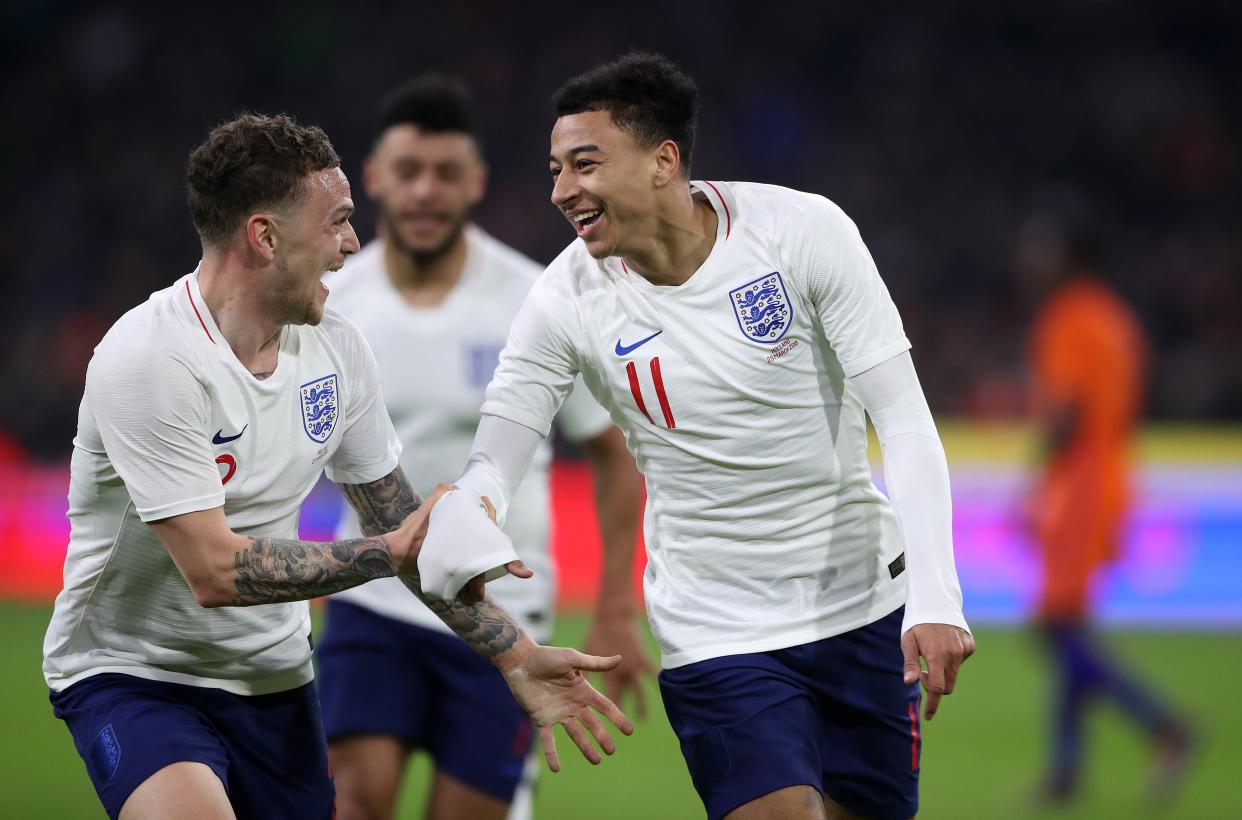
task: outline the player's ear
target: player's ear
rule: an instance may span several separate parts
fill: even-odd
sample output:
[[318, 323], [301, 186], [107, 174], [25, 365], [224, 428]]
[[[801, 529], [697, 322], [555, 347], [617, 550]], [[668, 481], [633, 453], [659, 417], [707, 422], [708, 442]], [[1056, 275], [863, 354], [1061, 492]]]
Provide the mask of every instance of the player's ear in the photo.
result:
[[655, 168], [654, 184], [656, 188], [662, 188], [681, 178], [681, 172], [680, 153], [677, 144], [671, 140], [665, 140], [656, 147], [653, 156]]
[[247, 220], [245, 227], [247, 241], [250, 252], [262, 259], [269, 262], [274, 258], [277, 241], [275, 219], [271, 213], [257, 213], [251, 215]]
[[369, 156], [364, 161], [362, 169], [362, 180], [364, 190], [368, 197], [373, 200], [379, 198], [379, 173], [374, 156]]
[[486, 191], [488, 179], [488, 169], [486, 165], [480, 161], [475, 173], [470, 198], [470, 202], [471, 206], [477, 206], [482, 200]]

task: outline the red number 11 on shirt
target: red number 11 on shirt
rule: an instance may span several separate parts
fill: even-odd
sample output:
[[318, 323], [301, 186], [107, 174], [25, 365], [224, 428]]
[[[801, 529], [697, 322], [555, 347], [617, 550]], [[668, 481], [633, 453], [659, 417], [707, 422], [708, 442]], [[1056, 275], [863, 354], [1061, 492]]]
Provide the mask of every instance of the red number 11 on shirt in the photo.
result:
[[[656, 393], [667, 429], [675, 429], [676, 423], [669, 404], [661, 374], [659, 357], [650, 359], [649, 366]], [[631, 361], [626, 366], [630, 388], [638, 408], [654, 426], [655, 422], [648, 411], [643, 396], [635, 363]]]

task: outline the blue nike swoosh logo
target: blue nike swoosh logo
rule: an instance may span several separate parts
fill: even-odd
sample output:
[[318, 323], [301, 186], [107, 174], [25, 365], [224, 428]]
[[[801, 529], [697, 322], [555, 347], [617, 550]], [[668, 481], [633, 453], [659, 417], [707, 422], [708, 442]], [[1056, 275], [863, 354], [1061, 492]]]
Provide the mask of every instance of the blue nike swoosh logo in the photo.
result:
[[248, 424], [243, 427], [242, 431], [235, 435], [226, 437], [222, 435], [222, 429], [220, 430], [213, 436], [212, 443], [217, 445], [231, 442], [241, 437], [244, 433], [248, 426]]
[[644, 344], [662, 333], [662, 329], [641, 340], [629, 346], [623, 346], [619, 338], [614, 349], [617, 356], [622, 356], [626, 355]]

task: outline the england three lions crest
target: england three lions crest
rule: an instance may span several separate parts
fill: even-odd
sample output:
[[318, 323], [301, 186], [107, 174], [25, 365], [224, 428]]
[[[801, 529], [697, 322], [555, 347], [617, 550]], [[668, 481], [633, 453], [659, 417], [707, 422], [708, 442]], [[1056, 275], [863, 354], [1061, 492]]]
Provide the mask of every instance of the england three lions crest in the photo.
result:
[[301, 408], [305, 431], [312, 441], [322, 444], [327, 441], [335, 427], [338, 416], [338, 394], [336, 373], [304, 384], [300, 388]]
[[771, 344], [780, 340], [786, 333], [792, 321], [792, 306], [779, 272], [772, 272], [730, 291], [730, 301], [742, 333], [748, 338], [758, 342]]

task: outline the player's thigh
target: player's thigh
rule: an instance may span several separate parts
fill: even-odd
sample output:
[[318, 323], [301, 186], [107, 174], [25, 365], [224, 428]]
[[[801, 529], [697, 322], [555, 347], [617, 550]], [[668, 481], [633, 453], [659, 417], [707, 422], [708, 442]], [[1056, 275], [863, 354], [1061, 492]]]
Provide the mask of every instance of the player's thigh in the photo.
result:
[[711, 818], [720, 818], [768, 795], [801, 785], [818, 792], [821, 778], [820, 723], [813, 697], [804, 685], [767, 652], [718, 658], [662, 671], [658, 680], [668, 719], [677, 737], [695, 788]]
[[406, 763], [410, 752], [409, 747], [397, 738], [379, 735], [351, 735], [329, 743], [329, 755], [337, 793], [337, 820], [386, 820], [393, 817]]
[[783, 788], [767, 794], [743, 805], [725, 815], [725, 820], [826, 820], [825, 809], [825, 802], [818, 790], [807, 785], [801, 785]]
[[505, 820], [508, 814], [509, 802], [484, 792], [459, 780], [446, 772], [437, 770], [433, 777], [431, 794], [428, 799], [425, 820]]
[[921, 748], [918, 684], [904, 684], [900, 632], [903, 610], [899, 610], [869, 625], [804, 647], [806, 665], [801, 668], [816, 688], [823, 730], [822, 789], [835, 803], [858, 816], [873, 818], [909, 818], [917, 813]]
[[[522, 779], [534, 736], [534, 729], [529, 717], [515, 701], [501, 674], [455, 636], [446, 635], [428, 646], [429, 657], [434, 658], [436, 682], [434, 689], [435, 715], [429, 730], [426, 748], [433, 758], [437, 772], [451, 777], [455, 784], [508, 805]], [[449, 795], [462, 793], [460, 789], [450, 787]]]
[[216, 773], [205, 764], [194, 762], [182, 762], [168, 765], [151, 776], [135, 789], [124, 803], [119, 814], [120, 820], [163, 820], [174, 817], [180, 820], [234, 820], [235, 815], [224, 787]]
[[105, 674], [89, 677], [51, 696], [55, 715], [65, 722], [103, 806], [110, 817], [116, 818], [131, 795], [153, 775], [177, 763], [198, 763], [212, 771], [217, 782], [227, 780], [229, 767], [227, 752], [211, 722], [192, 701], [201, 692], [200, 688], [158, 682], [121, 674]]
[[376, 735], [396, 738], [413, 749], [425, 745], [428, 727], [434, 713], [433, 694], [434, 681], [429, 672], [433, 664], [426, 651], [427, 637], [437, 634], [375, 613], [362, 607], [331, 600], [326, 607], [326, 626], [316, 652], [318, 665], [317, 685], [322, 709], [324, 732], [330, 743], [353, 736]]

